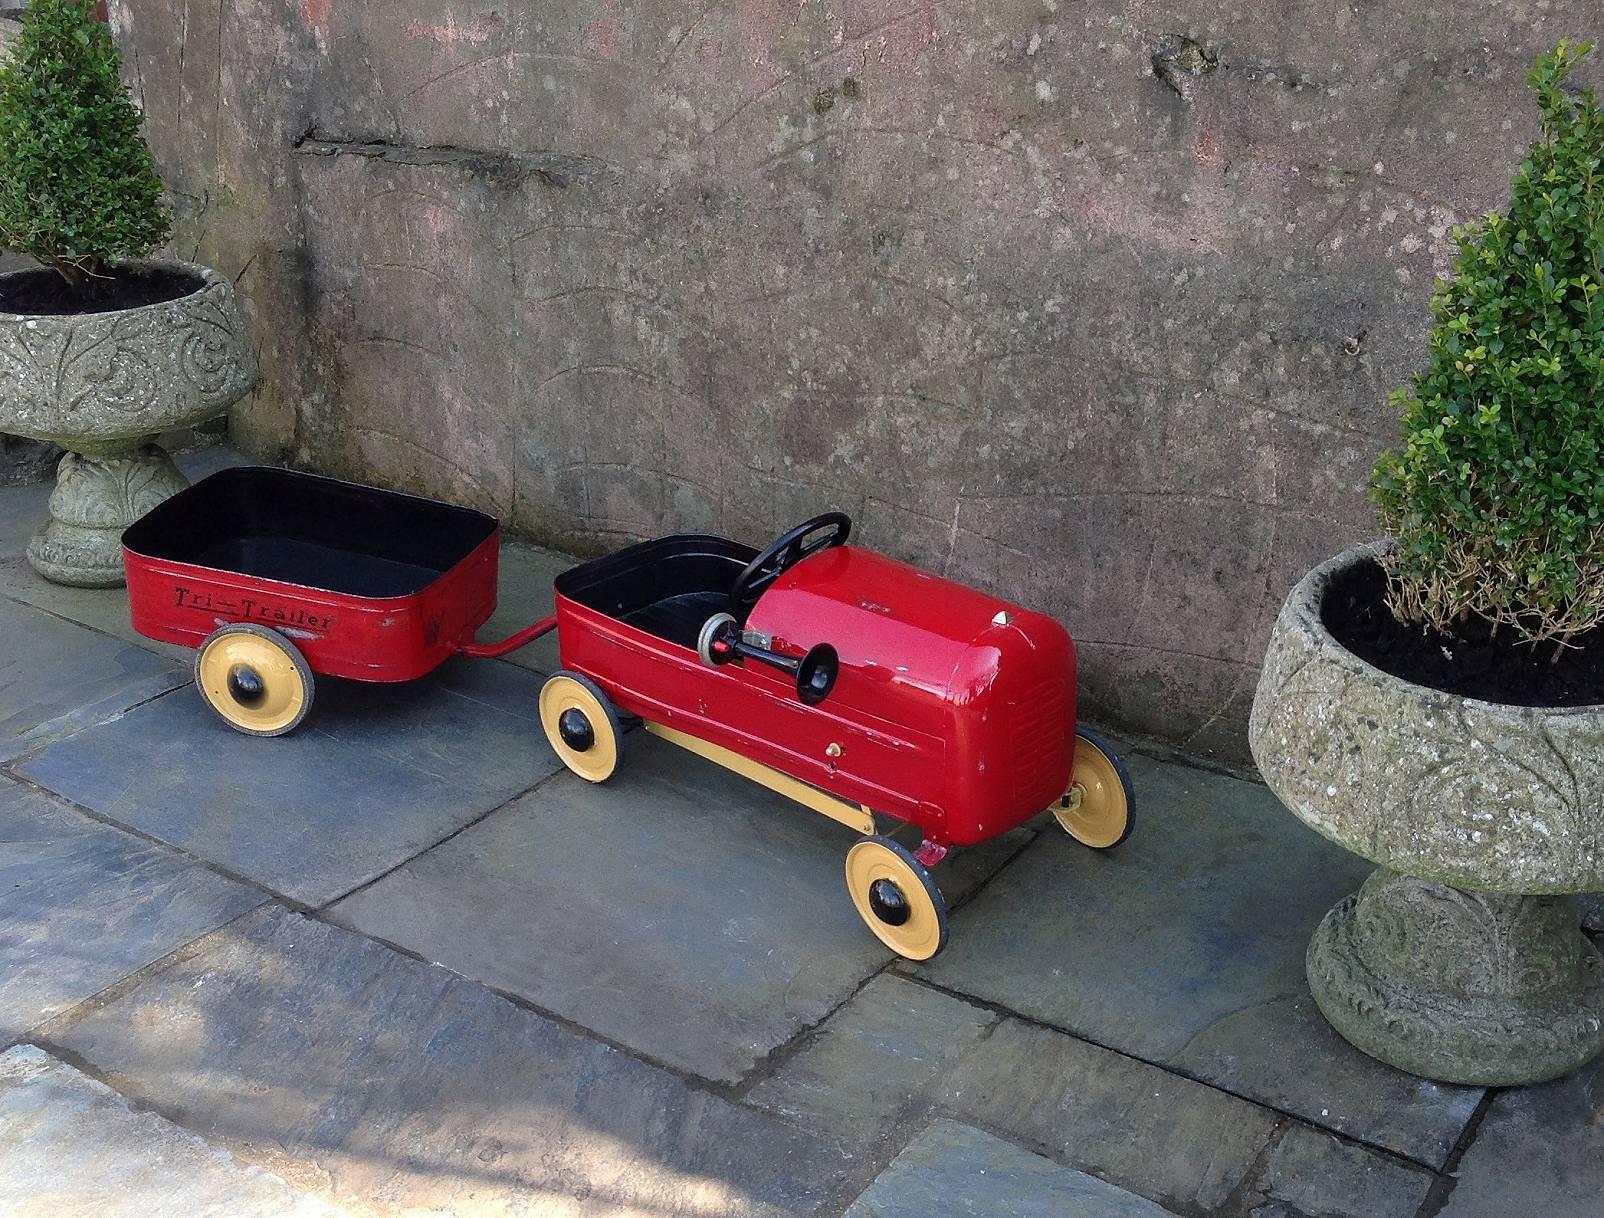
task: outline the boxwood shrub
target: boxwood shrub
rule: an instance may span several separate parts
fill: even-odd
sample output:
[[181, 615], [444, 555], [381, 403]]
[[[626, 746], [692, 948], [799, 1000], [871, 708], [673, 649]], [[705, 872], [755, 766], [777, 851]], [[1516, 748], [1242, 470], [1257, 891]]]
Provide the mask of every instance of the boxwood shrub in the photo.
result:
[[22, 15], [21, 32], [8, 61], [0, 65], [0, 246], [26, 254], [56, 269], [74, 287], [93, 276], [104, 276], [109, 259], [145, 257], [168, 237], [171, 221], [150, 151], [141, 134], [142, 116], [119, 77], [120, 57], [106, 25], [95, 18], [88, 0], [32, 0]]
[[1567, 80], [1592, 47], [1566, 41], [1538, 60], [1527, 77], [1542, 114], [1541, 132], [1515, 176], [1508, 210], [1455, 231], [1459, 253], [1452, 278], [1436, 285], [1427, 365], [1392, 399], [1403, 407], [1403, 445], [1381, 455], [1370, 486], [1383, 525], [1397, 541], [1389, 560], [1389, 605], [1402, 622], [1428, 624], [1450, 633], [1471, 614], [1510, 628], [1510, 639], [1566, 642], [1604, 621], [1604, 219], [1604, 117], [1592, 90], [1569, 88]]

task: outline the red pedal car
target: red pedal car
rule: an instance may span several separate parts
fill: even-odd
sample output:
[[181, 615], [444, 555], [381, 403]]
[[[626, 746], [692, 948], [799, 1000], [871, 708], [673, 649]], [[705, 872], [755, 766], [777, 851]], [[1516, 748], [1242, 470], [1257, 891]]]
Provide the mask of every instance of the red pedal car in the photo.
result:
[[[372, 681], [414, 680], [454, 654], [499, 656], [556, 628], [562, 668], [540, 690], [540, 715], [550, 745], [569, 770], [594, 783], [609, 779], [623, 759], [626, 721], [782, 793], [864, 835], [845, 856], [848, 890], [864, 923], [891, 949], [914, 961], [933, 957], [947, 941], [946, 906], [930, 872], [951, 849], [986, 841], [1048, 810], [1075, 839], [1100, 850], [1118, 845], [1130, 833], [1135, 801], [1124, 765], [1105, 743], [1075, 726], [1076, 661], [1072, 640], [1054, 620], [848, 543], [852, 523], [832, 512], [795, 526], [761, 552], [722, 537], [680, 534], [642, 543], [564, 571], [555, 582], [556, 613], [497, 644], [472, 641], [495, 607], [499, 528], [493, 517], [429, 500], [278, 469], [234, 469], [213, 475], [155, 509], [124, 534], [132, 623], [148, 637], [197, 646], [196, 687], [217, 714], [240, 731], [273, 736], [294, 728], [311, 707], [315, 673]], [[913, 850], [879, 831], [877, 814], [916, 826], [923, 838]]]

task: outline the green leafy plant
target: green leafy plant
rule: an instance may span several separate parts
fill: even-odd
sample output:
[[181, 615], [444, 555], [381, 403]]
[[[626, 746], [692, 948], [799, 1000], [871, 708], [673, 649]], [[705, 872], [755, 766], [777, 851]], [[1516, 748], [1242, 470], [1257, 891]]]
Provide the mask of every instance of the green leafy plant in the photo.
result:
[[1565, 82], [1592, 45], [1566, 41], [1538, 60], [1527, 77], [1542, 113], [1542, 131], [1514, 179], [1509, 210], [1455, 231], [1459, 249], [1454, 276], [1436, 287], [1428, 365], [1392, 398], [1403, 407], [1403, 446], [1381, 455], [1370, 484], [1382, 524], [1397, 540], [1388, 559], [1389, 605], [1397, 618], [1450, 631], [1470, 614], [1513, 629], [1512, 638], [1565, 643], [1604, 620], [1604, 215], [1604, 116], [1592, 90], [1568, 90]]
[[56, 270], [74, 287], [105, 274], [110, 259], [144, 257], [167, 238], [172, 216], [161, 200], [162, 185], [141, 132], [142, 117], [119, 78], [120, 56], [105, 25], [94, 17], [90, 3], [73, 0], [33, 0], [22, 16], [22, 29], [9, 61], [0, 66], [0, 245], [30, 255]]

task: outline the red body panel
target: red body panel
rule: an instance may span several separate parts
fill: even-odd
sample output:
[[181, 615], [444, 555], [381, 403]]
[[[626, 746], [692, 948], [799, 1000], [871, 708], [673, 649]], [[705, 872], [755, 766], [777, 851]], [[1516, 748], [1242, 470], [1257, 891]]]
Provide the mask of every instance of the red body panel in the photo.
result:
[[467, 642], [495, 610], [500, 536], [497, 530], [448, 571], [413, 595], [389, 598], [361, 597], [141, 555], [124, 547], [124, 560], [132, 624], [143, 635], [170, 643], [195, 647], [222, 624], [250, 621], [279, 630], [292, 639], [315, 673], [374, 682], [402, 682], [426, 675]]
[[1068, 634], [1053, 620], [866, 550], [848, 546], [828, 550], [797, 565], [762, 595], [749, 618], [747, 628], [769, 635], [773, 649], [797, 656], [821, 641], [834, 645], [840, 655], [840, 674], [830, 696], [818, 706], [803, 706], [788, 675], [752, 661], [709, 669], [690, 649], [659, 638], [558, 594], [557, 613], [562, 664], [595, 680], [623, 710], [714, 742], [848, 800], [917, 824], [941, 845], [968, 845], [1000, 834], [1042, 811], [1068, 787], [1073, 754], [1075, 655]]

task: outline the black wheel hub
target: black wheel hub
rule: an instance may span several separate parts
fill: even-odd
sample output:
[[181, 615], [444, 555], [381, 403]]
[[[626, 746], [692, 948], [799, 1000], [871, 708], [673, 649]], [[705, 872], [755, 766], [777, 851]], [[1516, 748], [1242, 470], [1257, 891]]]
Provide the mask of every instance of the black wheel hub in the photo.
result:
[[910, 905], [900, 888], [889, 879], [879, 879], [871, 884], [869, 892], [869, 908], [881, 922], [891, 926], [902, 926], [908, 922], [912, 913]]
[[239, 705], [250, 708], [258, 707], [266, 698], [266, 685], [261, 676], [254, 668], [244, 664], [236, 664], [229, 671], [226, 684], [231, 699]]
[[561, 713], [558, 722], [559, 735], [565, 745], [577, 752], [587, 751], [595, 742], [594, 730], [589, 720], [582, 711], [576, 708], [569, 708]]

